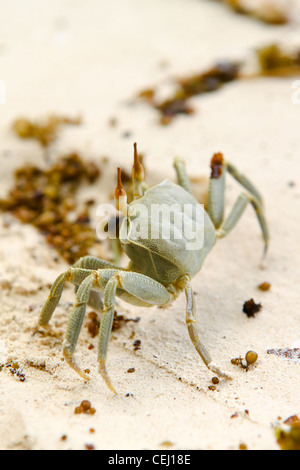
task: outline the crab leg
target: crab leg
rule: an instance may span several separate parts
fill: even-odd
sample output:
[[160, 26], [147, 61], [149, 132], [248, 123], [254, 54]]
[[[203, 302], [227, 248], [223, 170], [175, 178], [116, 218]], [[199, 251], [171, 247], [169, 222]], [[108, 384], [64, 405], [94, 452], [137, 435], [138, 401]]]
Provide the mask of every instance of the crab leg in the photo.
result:
[[72, 357], [75, 350], [79, 335], [82, 325], [86, 310], [87, 303], [89, 299], [90, 293], [92, 288], [95, 283], [95, 275], [98, 271], [93, 271], [80, 285], [77, 291], [76, 296], [76, 301], [71, 315], [69, 321], [66, 334], [64, 347], [63, 352], [65, 358], [68, 363], [79, 375], [85, 379], [90, 379], [75, 363]]
[[41, 311], [38, 322], [38, 326], [46, 327], [51, 319], [52, 315], [60, 300], [64, 287], [66, 281], [72, 282], [73, 284], [78, 285], [89, 275], [90, 275], [92, 271], [88, 269], [76, 268], [70, 268], [60, 275], [58, 277], [53, 284], [50, 291], [49, 296]]
[[[91, 292], [94, 290], [98, 290], [105, 287], [108, 281], [118, 270], [111, 268], [113, 269], [102, 269], [89, 271], [89, 273], [79, 286], [76, 293], [76, 301], [68, 323], [63, 352], [65, 358], [68, 363], [79, 375], [85, 379], [90, 379], [76, 364], [73, 359], [73, 355], [75, 351], [86, 310], [87, 305], [89, 301]], [[80, 268], [71, 268], [76, 272], [87, 271]], [[105, 313], [105, 306], [104, 304], [103, 312]]]
[[[123, 270], [118, 266], [98, 258], [93, 256], [86, 256], [81, 258], [75, 263], [73, 267], [83, 268], [91, 270], [106, 269], [113, 268]], [[103, 304], [100, 291], [98, 292], [91, 290], [88, 305], [96, 311], [102, 312], [103, 308]], [[78, 286], [76, 286], [76, 291], [77, 293]]]
[[186, 307], [186, 322], [188, 329], [189, 335], [192, 342], [203, 361], [206, 366], [214, 373], [223, 378], [230, 379], [228, 375], [222, 371], [214, 364], [213, 365], [212, 359], [209, 353], [201, 341], [196, 327], [196, 314], [195, 301], [193, 291], [191, 285], [187, 283], [185, 290], [187, 306]]
[[[166, 305], [171, 300], [172, 296], [163, 285], [145, 275], [114, 268], [91, 270], [77, 267], [73, 267], [58, 277], [51, 290], [49, 298], [41, 312], [39, 324], [45, 326], [49, 321], [62, 293], [65, 281], [70, 281], [79, 286], [76, 293], [76, 301], [68, 323], [63, 352], [65, 358], [68, 363], [83, 379], [90, 379], [76, 364], [73, 357], [85, 314], [87, 305], [90, 300], [90, 296], [93, 291], [104, 290], [103, 301], [103, 313], [100, 324], [98, 354], [99, 370], [108, 387], [115, 392], [114, 388], [107, 373], [106, 366], [106, 358], [114, 314], [117, 287], [119, 289], [118, 296], [134, 305], [148, 307], [154, 305]], [[99, 265], [106, 266], [110, 263], [92, 258], [88, 259], [83, 258], [75, 264], [82, 266], [88, 266]]]
[[[75, 284], [77, 290], [82, 281], [95, 270], [107, 268], [123, 269], [108, 262], [92, 256], [81, 257], [70, 269], [58, 276], [51, 288], [48, 299], [44, 305], [39, 317], [38, 324], [39, 326], [46, 327], [51, 319], [52, 315], [60, 300], [64, 288], [65, 282], [69, 281]], [[102, 302], [100, 292], [91, 291], [88, 303], [91, 307], [99, 311], [102, 311]]]
[[112, 268], [119, 269], [123, 269], [118, 266], [111, 263], [103, 260], [99, 258], [92, 256], [85, 256], [81, 258], [72, 266], [74, 267], [87, 269], [91, 270], [106, 269]]
[[188, 192], [191, 193], [191, 189], [189, 177], [188, 176], [186, 170], [185, 162], [179, 158], [176, 158], [174, 162], [174, 166], [177, 176], [178, 184], [182, 187]]
[[235, 180], [239, 182], [243, 187], [253, 195], [258, 202], [262, 205], [262, 197], [258, 190], [257, 189], [249, 179], [244, 175], [240, 173], [234, 165], [228, 162], [226, 162], [226, 168], [227, 170]]
[[250, 203], [253, 207], [255, 211], [262, 231], [263, 237], [265, 243], [265, 247], [264, 251], [266, 252], [268, 247], [269, 235], [267, 224], [263, 213], [261, 205], [252, 195], [245, 193], [241, 193], [237, 199], [231, 211], [228, 216], [217, 231], [218, 238], [222, 238], [226, 236], [234, 227], [241, 217], [247, 206]]
[[[114, 313], [116, 292], [117, 288], [123, 290], [131, 298], [130, 303], [137, 305], [149, 306], [154, 305], [167, 305], [171, 298], [171, 294], [167, 291], [163, 285], [144, 275], [132, 272], [119, 271], [114, 273], [110, 278], [106, 284], [103, 297], [104, 308], [100, 326], [99, 335], [98, 349], [99, 371], [107, 385], [114, 393], [116, 393], [107, 372], [106, 365], [107, 350], [111, 332]], [[98, 285], [102, 286], [104, 282], [98, 279]]]
[[106, 367], [106, 359], [109, 341], [111, 333], [114, 315], [115, 301], [116, 290], [119, 282], [117, 275], [118, 274], [114, 274], [108, 282], [104, 291], [104, 304], [103, 315], [101, 319], [98, 341], [98, 351], [99, 371], [110, 390], [116, 393], [116, 392], [108, 375]]

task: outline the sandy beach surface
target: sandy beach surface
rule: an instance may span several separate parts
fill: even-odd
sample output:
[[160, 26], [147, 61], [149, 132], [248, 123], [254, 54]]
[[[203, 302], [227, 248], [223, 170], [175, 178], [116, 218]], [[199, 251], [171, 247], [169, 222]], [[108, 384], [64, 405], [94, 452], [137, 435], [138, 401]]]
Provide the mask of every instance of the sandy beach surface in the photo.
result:
[[[68, 284], [53, 317], [51, 334], [33, 333], [41, 307], [46, 299], [52, 282], [68, 266], [35, 228], [20, 222], [7, 213], [0, 216], [0, 449], [18, 449], [158, 449], [249, 450], [278, 449], [274, 428], [291, 416], [300, 414], [300, 358], [266, 353], [269, 349], [300, 348], [300, 302], [299, 291], [300, 257], [299, 231], [300, 197], [300, 108], [294, 77], [264, 78], [232, 82], [218, 91], [192, 98], [193, 116], [178, 115], [169, 126], [160, 125], [158, 111], [135, 98], [141, 90], [158, 86], [162, 94], [171, 89], [176, 78], [203, 71], [220, 59], [237, 60], [250, 56], [259, 47], [274, 42], [300, 46], [299, 22], [273, 26], [235, 13], [218, 2], [194, 0], [90, 0], [89, 4], [77, 0], [42, 2], [27, 0], [18, 4], [1, 1], [0, 36], [0, 80], [5, 86], [5, 103], [0, 104], [0, 197], [4, 198], [13, 184], [13, 171], [28, 162], [44, 168], [65, 153], [76, 151], [85, 159], [99, 162], [103, 176], [93, 185], [82, 188], [78, 194], [79, 201], [94, 198], [93, 224], [97, 205], [109, 201], [116, 184], [116, 166], [131, 172], [134, 141], [144, 156], [147, 178], [151, 184], [166, 178], [175, 181], [173, 161], [177, 155], [186, 161], [188, 174], [195, 178], [194, 189], [199, 192], [209, 177], [209, 163], [214, 152], [220, 152], [252, 180], [262, 193], [270, 232], [270, 245], [267, 257], [262, 263], [263, 243], [255, 215], [250, 206], [232, 233], [218, 243], [193, 281], [200, 335], [216, 363], [231, 375], [232, 381], [221, 380], [212, 390], [212, 374], [203, 364], [190, 341], [185, 323], [185, 297], [183, 293], [168, 309], [143, 309], [118, 301], [117, 312], [129, 319], [141, 318], [136, 322], [127, 322], [113, 332], [109, 346], [108, 369], [118, 395], [112, 394], [97, 372], [97, 339], [90, 336], [85, 319], [76, 350], [76, 359], [83, 369], [90, 369], [90, 382], [85, 382], [62, 360], [62, 344], [74, 298], [74, 289]], [[64, 126], [55, 142], [46, 149], [33, 140], [20, 140], [12, 131], [12, 121], [21, 116], [36, 120], [52, 113], [83, 118], [81, 126]], [[232, 364], [230, 359], [244, 356], [249, 349], [258, 352], [258, 361], [247, 370]], [[241, 188], [228, 176], [226, 195], [226, 213], [232, 207]], [[244, 302], [252, 298], [262, 309], [252, 318], [243, 313]], [[95, 414], [76, 414], [74, 409], [87, 399], [95, 410]], [[256, 287], [263, 282], [271, 283], [270, 290], [263, 292]], [[99, 253], [109, 257], [104, 244], [98, 247]]]

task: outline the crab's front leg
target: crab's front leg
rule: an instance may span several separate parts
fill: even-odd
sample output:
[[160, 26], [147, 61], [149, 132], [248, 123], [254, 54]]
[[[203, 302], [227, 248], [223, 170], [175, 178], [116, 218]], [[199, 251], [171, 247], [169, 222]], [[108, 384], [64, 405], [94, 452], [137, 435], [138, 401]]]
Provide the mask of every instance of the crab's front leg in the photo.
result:
[[[92, 270], [107, 269], [113, 268], [114, 269], [123, 269], [114, 264], [108, 262], [96, 257], [88, 255], [79, 259], [73, 266], [74, 267]], [[91, 290], [88, 302], [89, 307], [101, 313], [103, 309], [103, 304], [102, 300], [101, 293], [96, 291]], [[76, 286], [76, 291], [77, 293], [78, 286]]]
[[119, 278], [117, 273], [115, 273], [108, 282], [104, 291], [103, 302], [104, 303], [103, 314], [100, 325], [98, 341], [98, 351], [99, 371], [107, 385], [115, 394], [116, 392], [108, 375], [106, 368], [106, 359], [109, 341], [111, 333], [114, 315], [115, 305], [116, 290], [119, 283]]
[[188, 283], [185, 288], [187, 306], [186, 304], [186, 321], [190, 338], [197, 351], [201, 357], [205, 365], [214, 373], [220, 377], [230, 379], [230, 378], [226, 373], [222, 371], [214, 364], [213, 365], [212, 359], [209, 353], [200, 340], [196, 325], [196, 312], [194, 296], [192, 286]]
[[85, 278], [91, 274], [92, 270], [88, 269], [78, 268], [69, 268], [68, 270], [58, 276], [51, 288], [48, 298], [43, 307], [40, 314], [38, 321], [38, 326], [45, 328], [47, 328], [50, 321], [53, 313], [57, 306], [61, 298], [64, 287], [66, 280], [76, 285], [80, 285]]
[[[38, 326], [45, 328], [47, 328], [52, 315], [60, 300], [64, 287], [66, 281], [75, 284], [77, 290], [82, 281], [94, 271], [100, 269], [123, 269], [108, 262], [92, 256], [87, 256], [79, 259], [73, 266], [63, 273], [59, 275], [52, 285], [48, 298], [41, 311], [38, 322]], [[100, 292], [91, 291], [88, 303], [91, 307], [102, 312], [102, 302]]]
[[89, 378], [76, 364], [73, 359], [73, 355], [75, 350], [79, 335], [81, 329], [92, 287], [94, 287], [96, 283], [97, 271], [93, 271], [80, 285], [76, 293], [76, 301], [71, 315], [69, 321], [66, 334], [63, 352], [65, 358], [69, 365], [84, 379], [88, 380]]
[[[106, 369], [106, 360], [109, 340], [110, 338], [114, 314], [116, 293], [119, 288], [119, 295], [133, 305], [148, 307], [155, 305], [163, 306], [168, 304], [172, 297], [165, 287], [151, 278], [147, 276], [138, 273], [127, 271], [119, 271], [114, 273], [108, 281], [104, 290], [103, 301], [104, 306], [101, 321], [99, 333], [98, 351], [99, 371], [107, 385], [114, 393], [116, 393]], [[98, 286], [103, 285], [103, 280], [98, 279]]]
[[[72, 312], [68, 324], [63, 353], [66, 360], [71, 367], [84, 379], [88, 379], [88, 377], [76, 364], [73, 358], [80, 331], [91, 292], [99, 290], [104, 291], [103, 298], [103, 312], [99, 330], [98, 351], [99, 371], [107, 385], [114, 393], [116, 393], [106, 370], [106, 359], [109, 341], [111, 333], [115, 307], [116, 294], [128, 302], [134, 305], [148, 307], [155, 305], [161, 306], [168, 304], [172, 296], [163, 285], [144, 275], [138, 273], [111, 268], [112, 269], [100, 269], [96, 271], [89, 271], [89, 273], [81, 283], [76, 293], [76, 301]], [[80, 274], [81, 268], [70, 268], [76, 271], [77, 269]]]

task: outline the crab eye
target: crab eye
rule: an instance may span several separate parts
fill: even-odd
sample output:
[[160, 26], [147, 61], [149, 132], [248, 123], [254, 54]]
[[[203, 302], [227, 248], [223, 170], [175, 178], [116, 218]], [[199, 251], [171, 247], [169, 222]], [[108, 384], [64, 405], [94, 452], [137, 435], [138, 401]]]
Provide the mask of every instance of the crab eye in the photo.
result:
[[139, 156], [137, 150], [137, 145], [138, 144], [134, 143], [134, 163], [132, 171], [132, 178], [134, 182], [134, 180], [143, 181], [144, 179], [144, 169], [142, 164], [141, 164]]
[[124, 188], [123, 187], [121, 177], [121, 170], [119, 166], [117, 169], [117, 184], [114, 195], [115, 197], [115, 203], [117, 210], [119, 210], [123, 215], [127, 215], [127, 207], [128, 209], [127, 200], [127, 194]]

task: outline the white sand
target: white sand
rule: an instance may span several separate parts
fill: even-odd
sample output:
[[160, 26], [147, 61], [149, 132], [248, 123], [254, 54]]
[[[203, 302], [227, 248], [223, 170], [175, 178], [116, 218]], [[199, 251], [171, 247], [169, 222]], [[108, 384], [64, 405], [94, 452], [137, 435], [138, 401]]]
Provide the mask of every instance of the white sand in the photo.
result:
[[[135, 139], [145, 156], [149, 179], [174, 178], [173, 159], [178, 155], [186, 159], [190, 175], [209, 176], [209, 158], [219, 150], [253, 180], [262, 191], [271, 234], [270, 250], [263, 270], [260, 266], [263, 245], [256, 219], [250, 207], [234, 231], [217, 245], [193, 283], [197, 298], [199, 326], [204, 341], [216, 362], [233, 376], [233, 381], [220, 383], [215, 391], [208, 390], [212, 375], [202, 363], [189, 340], [185, 323], [185, 299], [183, 294], [167, 311], [154, 308], [147, 311], [119, 303], [117, 312], [132, 318], [141, 316], [140, 323], [130, 323], [114, 333], [109, 348], [108, 367], [119, 396], [113, 396], [97, 373], [96, 348], [89, 351], [88, 346], [97, 343], [83, 327], [76, 353], [78, 363], [91, 370], [89, 383], [85, 383], [61, 359], [62, 342], [74, 295], [71, 287], [67, 287], [52, 322], [56, 336], [32, 335], [39, 311], [48, 294], [48, 286], [67, 265], [54, 262], [55, 253], [32, 227], [23, 225], [5, 215], [1, 221], [11, 221], [10, 226], [0, 225], [0, 289], [1, 303], [0, 326], [0, 362], [5, 365], [0, 373], [0, 449], [82, 449], [89, 443], [97, 449], [165, 449], [164, 442], [172, 443], [171, 449], [238, 449], [242, 442], [250, 449], [279, 449], [273, 431], [277, 422], [300, 412], [299, 398], [300, 383], [299, 362], [267, 354], [267, 349], [300, 346], [299, 290], [300, 256], [299, 233], [300, 196], [299, 130], [300, 104], [292, 104], [292, 78], [259, 80], [233, 83], [216, 92], [192, 100], [196, 113], [191, 117], [179, 117], [168, 127], [159, 126], [157, 112], [143, 104], [130, 105], [132, 97], [141, 89], [158, 84], [167, 84], [175, 76], [183, 76], [204, 69], [218, 59], [245, 57], [256, 47], [274, 40], [300, 45], [299, 26], [274, 27], [240, 16], [213, 2], [192, 0], [132, 0], [90, 1], [88, 9], [83, 2], [39, 2], [28, 0], [15, 6], [6, 2], [1, 7], [0, 30], [0, 79], [6, 83], [6, 105], [0, 105], [1, 124], [0, 131], [1, 196], [5, 195], [11, 184], [13, 170], [25, 162], [44, 163], [45, 153], [35, 142], [18, 140], [10, 130], [11, 121], [20, 115], [35, 118], [52, 113], [83, 116], [84, 124], [78, 128], [65, 128], [49, 152], [51, 160], [70, 150], [77, 150], [87, 158], [99, 159], [106, 154], [110, 159], [105, 175], [89, 193], [100, 203], [108, 201], [108, 194], [115, 188], [115, 167], [120, 164], [130, 170], [132, 163], [132, 144]], [[256, 366], [247, 372], [231, 364], [230, 359], [244, 354], [252, 348], [260, 355]], [[252, 319], [242, 312], [243, 302], [253, 297], [263, 309]], [[74, 410], [84, 398], [97, 410], [94, 416], [75, 415]], [[13, 360], [19, 363], [26, 379], [23, 383], [5, 366]], [[237, 194], [237, 185], [228, 179], [227, 208], [231, 207]], [[272, 284], [269, 292], [260, 292], [256, 286], [265, 280]], [[141, 340], [141, 351], [133, 352], [133, 341]], [[112, 116], [118, 119], [114, 129], [107, 125]], [[133, 366], [136, 372], [126, 373]]]

